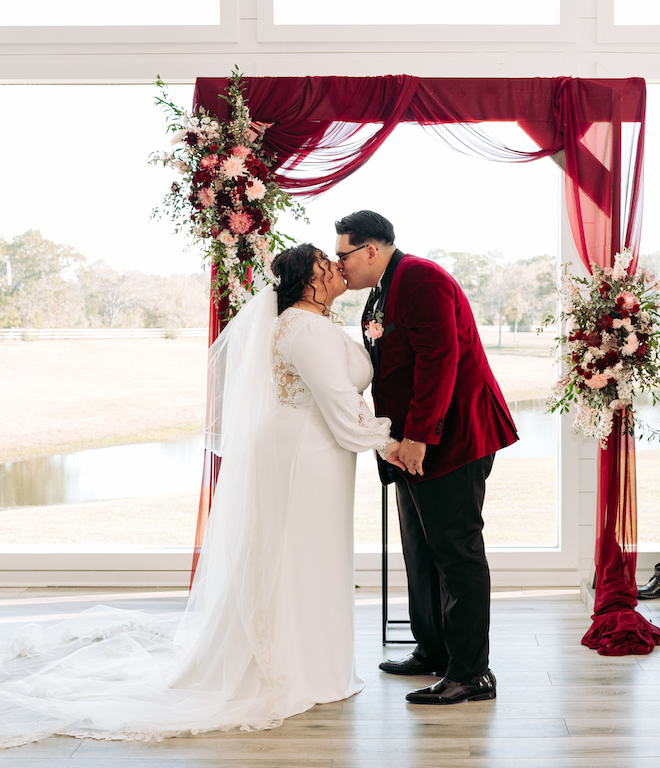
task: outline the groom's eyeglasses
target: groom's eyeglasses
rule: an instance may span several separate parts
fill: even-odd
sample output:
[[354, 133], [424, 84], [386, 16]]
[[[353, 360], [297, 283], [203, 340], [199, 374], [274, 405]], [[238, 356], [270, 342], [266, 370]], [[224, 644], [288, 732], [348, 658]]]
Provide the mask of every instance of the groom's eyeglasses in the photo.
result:
[[370, 244], [366, 243], [348, 252], [344, 253], [336, 253], [339, 262], [343, 264], [347, 257], [353, 253], [369, 245]]

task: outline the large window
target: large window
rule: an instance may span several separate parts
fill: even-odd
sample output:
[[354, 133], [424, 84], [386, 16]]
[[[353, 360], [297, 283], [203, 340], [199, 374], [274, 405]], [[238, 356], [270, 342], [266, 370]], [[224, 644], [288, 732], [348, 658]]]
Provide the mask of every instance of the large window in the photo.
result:
[[[1, 92], [7, 115], [22, 116], [19, 138], [15, 119], [0, 126], [0, 140], [5, 148], [5, 181], [0, 194], [3, 212], [0, 248], [0, 410], [0, 528], [4, 545], [77, 545], [192, 546], [202, 466], [202, 428], [206, 380], [208, 275], [201, 272], [200, 254], [186, 249], [185, 240], [172, 234], [172, 223], [149, 219], [174, 176], [148, 162], [150, 153], [168, 145], [163, 116], [153, 103], [154, 86], [5, 86]], [[171, 93], [178, 103], [188, 105], [192, 99], [192, 86], [174, 86]]]
[[627, 26], [634, 25], [660, 25], [660, 7], [655, 0], [614, 0], [614, 21], [615, 25]]
[[110, 3], [81, 0], [24, 0], [20, 3], [1, 3], [0, 8], [0, 26], [116, 26], [205, 25], [220, 25], [220, 0], [197, 0], [187, 13], [179, 0], [114, 0]]
[[559, 0], [547, 0], [531, 3], [524, 0], [463, 0], [460, 4], [446, 0], [412, 0], [404, 4], [394, 0], [363, 0], [359, 4], [348, 0], [337, 0], [331, 4], [311, 3], [306, 0], [274, 0], [274, 24], [339, 24], [348, 25], [399, 24], [439, 24], [554, 25], [559, 23]]

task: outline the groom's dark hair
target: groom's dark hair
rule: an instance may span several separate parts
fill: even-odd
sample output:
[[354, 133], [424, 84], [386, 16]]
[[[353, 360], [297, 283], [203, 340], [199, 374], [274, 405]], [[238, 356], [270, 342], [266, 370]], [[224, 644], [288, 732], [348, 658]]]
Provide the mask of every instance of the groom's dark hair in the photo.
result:
[[348, 235], [350, 245], [357, 245], [374, 240], [390, 245], [394, 243], [395, 235], [393, 226], [389, 220], [377, 213], [367, 210], [363, 210], [351, 214], [335, 222], [335, 227], [337, 235]]

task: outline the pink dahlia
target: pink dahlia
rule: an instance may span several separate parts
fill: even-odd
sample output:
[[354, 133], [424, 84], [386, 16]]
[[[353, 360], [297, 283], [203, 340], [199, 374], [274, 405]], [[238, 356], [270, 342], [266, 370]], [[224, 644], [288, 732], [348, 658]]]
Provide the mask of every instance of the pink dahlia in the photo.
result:
[[221, 169], [226, 176], [233, 179], [245, 175], [245, 168], [243, 158], [233, 155], [231, 155], [222, 162]]
[[252, 151], [251, 149], [243, 145], [238, 145], [233, 147], [231, 151], [233, 155], [238, 156], [236, 157], [244, 158], [250, 155]]
[[251, 230], [253, 226], [253, 219], [249, 214], [243, 211], [232, 212], [228, 215], [230, 228], [234, 233], [241, 234], [245, 234]]
[[205, 187], [200, 189], [198, 193], [198, 199], [201, 204], [204, 208], [208, 208], [213, 206], [215, 202], [216, 198], [216, 194], [214, 190], [210, 188]]
[[264, 184], [261, 180], [257, 179], [252, 179], [246, 186], [246, 195], [249, 200], [259, 200], [263, 198], [266, 192], [266, 188]]

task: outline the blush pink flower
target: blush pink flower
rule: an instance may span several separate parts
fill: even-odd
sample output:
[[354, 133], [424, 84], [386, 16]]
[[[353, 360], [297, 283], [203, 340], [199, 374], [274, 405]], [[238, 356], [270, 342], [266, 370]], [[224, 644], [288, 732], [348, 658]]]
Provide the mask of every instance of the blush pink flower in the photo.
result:
[[259, 200], [264, 197], [266, 190], [264, 183], [258, 179], [252, 179], [246, 186], [246, 195], [249, 201]]
[[198, 197], [199, 201], [204, 208], [208, 208], [213, 206], [215, 202], [216, 198], [216, 194], [214, 190], [210, 188], [204, 188], [200, 189], [198, 193]]
[[243, 159], [237, 156], [231, 155], [222, 162], [221, 169], [225, 176], [232, 179], [245, 175], [245, 168]]
[[607, 385], [608, 381], [608, 377], [600, 373], [596, 373], [589, 379], [585, 379], [584, 382], [587, 386], [593, 389], [599, 389], [603, 388]]
[[233, 155], [242, 158], [246, 158], [251, 154], [252, 150], [244, 145], [238, 145], [233, 147], [231, 151]]
[[612, 267], [605, 267], [603, 271], [606, 276], [612, 276], [613, 272], [614, 271]]
[[225, 229], [220, 233], [219, 238], [220, 242], [226, 246], [232, 246], [236, 244], [238, 239], [237, 235], [233, 234], [228, 230]]
[[364, 334], [373, 343], [378, 339], [382, 337], [383, 333], [383, 328], [382, 324], [372, 320], [368, 322], [368, 323], [365, 329]]
[[633, 293], [629, 291], [621, 291], [616, 298], [618, 304], [620, 299], [622, 300], [621, 307], [629, 311], [633, 309], [634, 307], [639, 305], [639, 300], [637, 296]]
[[249, 214], [243, 211], [232, 212], [228, 215], [230, 228], [234, 233], [241, 234], [245, 234], [250, 231], [253, 225], [253, 219]]
[[209, 155], [204, 157], [200, 162], [200, 167], [207, 169], [213, 168], [217, 166], [219, 162], [218, 156], [214, 154]]
[[630, 333], [627, 337], [625, 342], [621, 350], [621, 354], [628, 356], [633, 355], [637, 350], [639, 346], [639, 341], [635, 333]]

